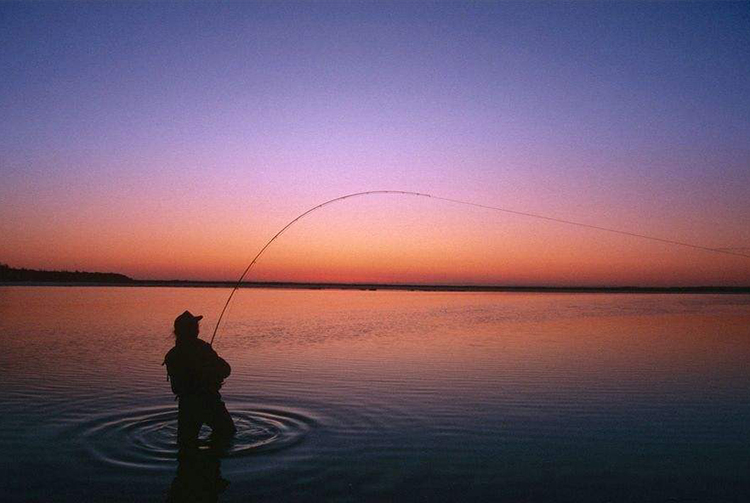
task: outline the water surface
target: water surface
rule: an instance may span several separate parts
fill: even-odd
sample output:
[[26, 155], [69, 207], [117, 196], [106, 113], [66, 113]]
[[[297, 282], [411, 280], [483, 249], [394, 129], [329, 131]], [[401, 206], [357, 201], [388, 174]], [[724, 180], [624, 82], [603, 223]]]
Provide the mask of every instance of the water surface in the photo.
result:
[[[750, 295], [525, 294], [253, 289], [238, 292], [214, 348], [232, 364], [233, 373], [222, 392], [240, 431], [231, 452], [221, 465], [223, 476], [231, 482], [219, 501], [745, 501], [750, 488]], [[0, 478], [3, 501], [163, 501], [176, 469], [176, 406], [160, 362], [171, 344], [171, 320], [185, 309], [205, 316], [202, 335], [208, 339], [228, 289], [196, 288], [0, 287]]]

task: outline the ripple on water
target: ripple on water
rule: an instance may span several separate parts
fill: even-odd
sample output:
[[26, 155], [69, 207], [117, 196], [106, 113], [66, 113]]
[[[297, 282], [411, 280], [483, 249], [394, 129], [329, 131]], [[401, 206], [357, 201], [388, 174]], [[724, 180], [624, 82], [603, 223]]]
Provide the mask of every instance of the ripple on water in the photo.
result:
[[[176, 406], [166, 406], [134, 409], [117, 413], [97, 415], [60, 432], [60, 440], [72, 439], [78, 444], [82, 457], [89, 462], [139, 470], [166, 470], [175, 468], [176, 451], [177, 417]], [[288, 448], [302, 441], [317, 422], [312, 415], [297, 409], [274, 407], [253, 407], [234, 404], [230, 411], [238, 430], [232, 445], [226, 457], [235, 458], [276, 451]], [[205, 426], [201, 433], [202, 438], [206, 438], [210, 430]]]

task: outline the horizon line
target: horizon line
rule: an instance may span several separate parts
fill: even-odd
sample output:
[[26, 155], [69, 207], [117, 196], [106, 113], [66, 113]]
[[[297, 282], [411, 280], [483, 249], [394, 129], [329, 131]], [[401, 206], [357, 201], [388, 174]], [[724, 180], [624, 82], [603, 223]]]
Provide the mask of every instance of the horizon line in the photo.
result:
[[664, 286], [644, 285], [531, 285], [456, 283], [404, 283], [382, 282], [282, 281], [250, 281], [218, 280], [162, 279], [136, 279], [121, 273], [14, 268], [0, 261], [0, 271], [14, 272], [18, 274], [0, 274], [0, 286], [137, 286], [220, 287], [326, 289], [395, 290], [500, 292], [505, 291], [530, 292], [685, 292], [750, 293], [750, 285], [729, 286], [711, 285]]

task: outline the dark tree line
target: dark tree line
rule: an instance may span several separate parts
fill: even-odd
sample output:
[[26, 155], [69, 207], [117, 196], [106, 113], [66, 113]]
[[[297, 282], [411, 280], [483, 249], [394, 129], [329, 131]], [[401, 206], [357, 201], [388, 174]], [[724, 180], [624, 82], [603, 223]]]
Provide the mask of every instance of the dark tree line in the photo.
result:
[[37, 270], [18, 268], [13, 268], [5, 264], [0, 263], [0, 282], [49, 282], [72, 283], [134, 283], [133, 279], [121, 274], [113, 273], [90, 272], [76, 271], [53, 271]]

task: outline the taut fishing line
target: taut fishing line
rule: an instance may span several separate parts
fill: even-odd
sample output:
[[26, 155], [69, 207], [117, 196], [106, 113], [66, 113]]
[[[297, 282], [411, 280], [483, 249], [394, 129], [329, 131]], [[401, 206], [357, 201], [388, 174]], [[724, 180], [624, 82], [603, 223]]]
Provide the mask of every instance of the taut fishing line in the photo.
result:
[[431, 194], [407, 191], [387, 190], [377, 190], [354, 193], [334, 198], [311, 208], [293, 219], [282, 228], [263, 246], [244, 271], [230, 293], [224, 305], [214, 329], [210, 344], [212, 345], [223, 317], [235, 293], [239, 288], [247, 274], [260, 257], [273, 242], [291, 226], [309, 214], [327, 205], [347, 199], [362, 196], [381, 194], [391, 194], [421, 197], [512, 214], [570, 225], [634, 237], [701, 250], [735, 256], [750, 258], [750, 254], [741, 253], [724, 248], [713, 248], [667, 239], [604, 227], [552, 217], [519, 211], [450, 198], [435, 196]]

